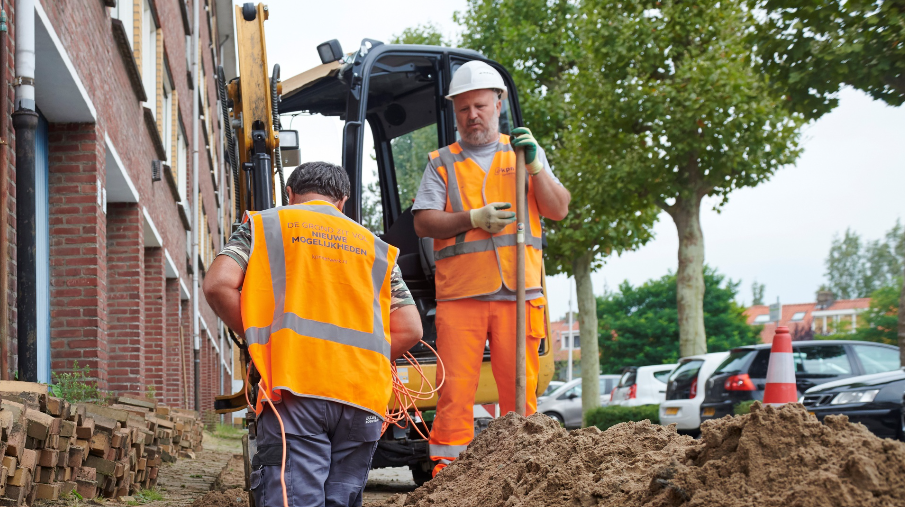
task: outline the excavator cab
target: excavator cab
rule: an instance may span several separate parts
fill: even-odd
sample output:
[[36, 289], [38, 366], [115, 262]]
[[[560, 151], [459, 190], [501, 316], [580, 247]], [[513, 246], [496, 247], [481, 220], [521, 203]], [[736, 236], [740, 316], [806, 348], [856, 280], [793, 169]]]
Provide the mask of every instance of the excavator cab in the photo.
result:
[[[471, 50], [415, 45], [390, 45], [366, 38], [354, 53], [343, 55], [337, 41], [332, 41], [319, 47], [323, 64], [308, 71], [283, 81], [279, 107], [282, 124], [287, 130], [297, 128], [300, 160], [329, 160], [337, 163], [338, 153], [328, 151], [322, 134], [330, 132], [341, 145], [341, 161], [351, 181], [351, 196], [344, 210], [345, 214], [366, 226], [385, 241], [401, 249], [398, 264], [420, 312], [424, 331], [424, 341], [434, 346], [436, 339], [434, 319], [436, 307], [432, 240], [419, 238], [415, 233], [411, 208], [430, 152], [452, 143], [458, 139], [452, 102], [445, 99], [452, 74], [463, 64], [471, 60], [482, 60], [497, 69], [510, 89], [500, 117], [500, 132], [506, 133], [522, 123], [516, 87], [506, 69]], [[427, 443], [409, 428], [390, 427], [382, 438], [373, 461], [373, 467], [409, 466], [419, 484], [429, 479], [431, 466], [427, 454]], [[478, 404], [497, 403], [497, 390], [491, 373], [489, 349], [485, 349], [484, 362], [476, 398]], [[553, 375], [553, 362], [549, 340], [542, 340], [539, 393], [543, 392]], [[436, 358], [429, 349], [419, 344], [412, 351], [430, 381], [435, 382]], [[414, 388], [420, 387], [420, 377], [401, 359], [397, 364], [400, 378]], [[436, 402], [435, 398], [418, 402], [428, 428]], [[284, 130], [280, 136], [282, 142], [297, 138]], [[287, 177], [294, 168], [283, 156]], [[314, 130], [305, 128], [305, 121], [315, 122]]]

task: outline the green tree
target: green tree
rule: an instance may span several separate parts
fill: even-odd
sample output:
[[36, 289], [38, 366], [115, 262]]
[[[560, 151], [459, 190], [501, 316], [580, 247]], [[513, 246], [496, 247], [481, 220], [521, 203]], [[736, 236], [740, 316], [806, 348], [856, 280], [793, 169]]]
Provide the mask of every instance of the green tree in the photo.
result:
[[[564, 273], [575, 276], [580, 329], [595, 331], [582, 333], [580, 366], [583, 380], [582, 405], [585, 413], [600, 404], [597, 377], [599, 371], [597, 333], [598, 323], [591, 273], [602, 265], [604, 257], [640, 246], [650, 239], [656, 212], [646, 203], [639, 204], [635, 195], [607, 185], [599, 176], [602, 166], [597, 161], [574, 163], [564, 153], [565, 141], [570, 135], [571, 116], [582, 111], [585, 106], [571, 99], [572, 76], [579, 62], [587, 57], [579, 43], [575, 23], [580, 13], [580, 2], [568, 0], [523, 0], [516, 2], [503, 2], [496, 0], [469, 0], [466, 10], [456, 14], [455, 19], [464, 27], [461, 46], [473, 49], [500, 63], [509, 71], [516, 85], [523, 121], [544, 148], [557, 175], [573, 196], [568, 217], [560, 222], [546, 222], [548, 245], [545, 251], [545, 266], [548, 274]], [[588, 87], [596, 85], [596, 76], [587, 75]]]
[[900, 284], [901, 274], [905, 264], [905, 230], [899, 220], [881, 239], [864, 242], [858, 233], [847, 229], [842, 237], [834, 237], [826, 262], [826, 289], [831, 291], [839, 298], [843, 299], [869, 297], [877, 290], [895, 284]]
[[765, 285], [762, 283], [759, 284], [756, 280], [752, 283], [752, 306], [760, 305], [764, 305], [764, 299]]
[[[836, 106], [838, 99], [836, 94], [843, 84], [848, 84], [892, 106], [899, 106], [905, 102], [905, 6], [901, 0], [815, 0], [803, 2], [796, 0], [747, 0], [748, 9], [762, 12], [761, 23], [748, 34], [759, 49], [759, 62], [776, 90], [786, 95], [785, 105], [811, 119], [818, 118]], [[900, 293], [898, 342], [902, 361], [905, 365], [905, 273]]]
[[[607, 373], [619, 373], [622, 367], [672, 363], [685, 355], [680, 352], [677, 300], [677, 276], [670, 273], [660, 278], [648, 281], [637, 287], [632, 287], [627, 281], [621, 284], [618, 292], [598, 299], [598, 314], [601, 324], [600, 339], [601, 357], [601, 371]], [[760, 342], [760, 326], [748, 326], [743, 307], [735, 302], [740, 282], [733, 282], [709, 267], [704, 268], [704, 318], [707, 331], [707, 346], [710, 351], [725, 351], [735, 347]]]
[[380, 187], [377, 179], [378, 177], [376, 171], [372, 173], [373, 181], [366, 186], [362, 195], [362, 208], [361, 212], [362, 220], [362, 225], [374, 234], [382, 234], [386, 231], [384, 229], [383, 210]]
[[889, 285], [872, 292], [870, 306], [867, 312], [858, 317], [864, 319], [867, 325], [860, 325], [853, 335], [846, 335], [846, 339], [853, 339], [883, 343], [894, 345], [897, 344], [897, 330], [899, 322], [898, 312], [899, 308], [899, 290], [898, 285]]
[[693, 3], [670, 0], [653, 3], [637, 0], [585, 0], [583, 4], [576, 34], [585, 55], [571, 72], [571, 100], [582, 113], [570, 119], [571, 132], [565, 141], [568, 164], [574, 167], [599, 167], [595, 185], [657, 205], [673, 219], [679, 236], [677, 304], [681, 355], [701, 354], [707, 351], [704, 317], [704, 239], [699, 221], [703, 197], [718, 197], [717, 209], [726, 203], [732, 190], [756, 185], [768, 179], [778, 169], [797, 160], [800, 118], [781, 107], [782, 96], [773, 90], [753, 63], [751, 47], [742, 36], [753, 23], [750, 13], [733, 2], [707, 1]]
[[843, 84], [848, 84], [869, 94], [874, 98], [896, 107], [905, 101], [905, 4], [900, 0], [889, 1], [879, 0], [747, 0], [746, 5], [762, 12], [757, 29], [749, 32], [758, 49], [760, 63], [778, 91], [788, 95], [788, 106], [813, 120], [834, 109], [838, 102], [837, 93]]

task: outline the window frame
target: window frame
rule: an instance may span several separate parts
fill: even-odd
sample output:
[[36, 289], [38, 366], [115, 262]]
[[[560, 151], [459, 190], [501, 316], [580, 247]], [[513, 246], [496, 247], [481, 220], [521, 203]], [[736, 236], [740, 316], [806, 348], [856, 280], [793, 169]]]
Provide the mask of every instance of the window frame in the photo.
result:
[[159, 28], [155, 21], [153, 12], [150, 5], [150, 0], [143, 0], [141, 35], [142, 35], [140, 48], [142, 84], [144, 85], [147, 97], [146, 106], [150, 109], [155, 120], [157, 119], [157, 92], [158, 88], [157, 83], [157, 31]]

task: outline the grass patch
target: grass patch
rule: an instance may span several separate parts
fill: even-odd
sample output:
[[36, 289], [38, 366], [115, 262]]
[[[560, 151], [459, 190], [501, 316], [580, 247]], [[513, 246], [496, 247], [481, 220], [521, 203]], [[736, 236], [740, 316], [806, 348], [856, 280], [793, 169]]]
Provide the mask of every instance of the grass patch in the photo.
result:
[[156, 489], [142, 489], [133, 495], [134, 500], [127, 502], [127, 504], [132, 506], [146, 504], [155, 501], [160, 501], [165, 500], [164, 495]]
[[240, 440], [243, 436], [247, 434], [247, 430], [235, 427], [235, 426], [227, 424], [217, 424], [212, 435], [218, 438]]

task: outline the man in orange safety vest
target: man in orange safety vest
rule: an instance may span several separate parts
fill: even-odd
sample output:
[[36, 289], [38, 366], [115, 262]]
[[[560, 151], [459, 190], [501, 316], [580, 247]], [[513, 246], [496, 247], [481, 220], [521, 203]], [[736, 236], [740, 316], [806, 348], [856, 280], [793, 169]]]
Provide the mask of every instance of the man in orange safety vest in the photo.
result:
[[[284, 506], [283, 486], [289, 506], [360, 506], [372, 456], [382, 432], [382, 425], [391, 393], [391, 362], [413, 346], [422, 336], [420, 317], [395, 263], [398, 251], [340, 212], [350, 194], [349, 178], [341, 167], [323, 162], [309, 162], [298, 167], [289, 177], [286, 189], [290, 205], [249, 213], [204, 277], [204, 293], [207, 301], [224, 323], [246, 339], [253, 364], [261, 377], [255, 409], [257, 416], [257, 452], [252, 460], [251, 491], [258, 507]], [[280, 479], [285, 451], [285, 481]]]
[[447, 98], [453, 101], [460, 141], [429, 154], [429, 159], [413, 208], [416, 233], [421, 237], [434, 237], [437, 347], [446, 370], [429, 442], [429, 454], [434, 463], [434, 476], [459, 455], [473, 439], [473, 408], [485, 344], [489, 341], [492, 369], [498, 390], [501, 414], [515, 410], [516, 249], [515, 188], [516, 156], [513, 147], [524, 147], [529, 178], [527, 191], [526, 260], [527, 415], [535, 412], [539, 362], [538, 347], [545, 333], [544, 304], [541, 281], [542, 253], [540, 216], [561, 221], [567, 214], [571, 195], [555, 178], [543, 152], [527, 127], [512, 130], [513, 137], [500, 134], [499, 125], [503, 101], [507, 100], [507, 88], [499, 72], [483, 61], [469, 61], [454, 73]]

